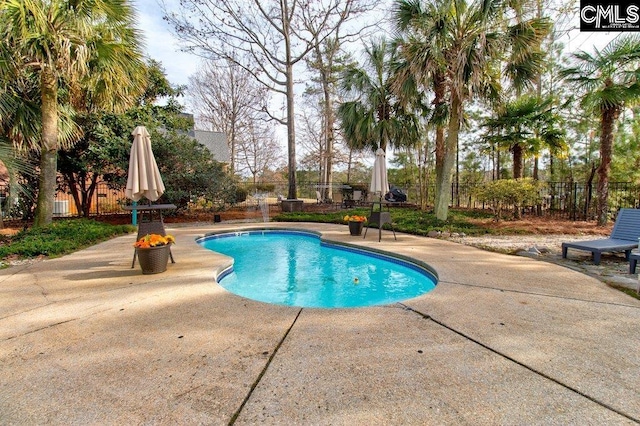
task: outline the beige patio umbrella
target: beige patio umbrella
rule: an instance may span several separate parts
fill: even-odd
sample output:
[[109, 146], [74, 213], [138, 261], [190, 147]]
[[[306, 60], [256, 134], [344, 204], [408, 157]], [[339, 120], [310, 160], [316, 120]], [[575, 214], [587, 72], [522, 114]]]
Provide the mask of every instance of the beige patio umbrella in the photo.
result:
[[[155, 201], [165, 192], [165, 187], [152, 150], [150, 136], [145, 126], [137, 126], [132, 133], [134, 138], [131, 149], [127, 183], [125, 190], [125, 196], [134, 201], [133, 205], [132, 224], [136, 225], [138, 221], [137, 216], [137, 211], [146, 209], [149, 213], [149, 220], [141, 222], [138, 228], [138, 239], [147, 234], [153, 233], [166, 236], [161, 213], [160, 220], [152, 220], [153, 210], [159, 211], [162, 206], [146, 206], [142, 209], [136, 210], [137, 201], [144, 197], [151, 202]], [[134, 267], [138, 251], [135, 249], [132, 265]], [[169, 247], [169, 254], [173, 264], [175, 261]]]
[[139, 126], [131, 133], [134, 137], [130, 154], [130, 158], [127, 183], [125, 192], [126, 197], [134, 201], [137, 201], [144, 197], [151, 201], [155, 201], [165, 192], [165, 187], [152, 151], [150, 136], [148, 132], [144, 126]]
[[389, 187], [388, 183], [386, 163], [386, 156], [385, 151], [380, 148], [378, 148], [376, 152], [376, 156], [373, 167], [372, 179], [370, 185], [370, 192], [375, 194], [379, 194], [381, 202], [383, 196], [389, 191]]
[[382, 226], [386, 223], [390, 224], [393, 232], [394, 238], [396, 238], [391, 219], [390, 212], [382, 212], [382, 198], [389, 190], [386, 165], [386, 152], [379, 147], [376, 152], [376, 157], [374, 163], [371, 182], [369, 189], [371, 193], [379, 195], [379, 204], [380, 208], [378, 212], [374, 212], [374, 207], [372, 207], [366, 230], [363, 238], [366, 238], [367, 233], [369, 226], [373, 223], [378, 223], [378, 233], [379, 241], [381, 241], [381, 236]]

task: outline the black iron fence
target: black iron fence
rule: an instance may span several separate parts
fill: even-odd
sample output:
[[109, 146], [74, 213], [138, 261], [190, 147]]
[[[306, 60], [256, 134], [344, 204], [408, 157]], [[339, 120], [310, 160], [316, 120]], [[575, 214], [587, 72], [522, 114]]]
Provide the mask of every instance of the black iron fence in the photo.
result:
[[[544, 184], [540, 193], [539, 202], [535, 205], [523, 207], [525, 213], [562, 218], [573, 220], [594, 220], [596, 216], [596, 183], [572, 182], [549, 182]], [[610, 212], [615, 212], [621, 208], [636, 208], [640, 206], [640, 186], [629, 182], [609, 182], [608, 208]], [[473, 196], [474, 185], [457, 185], [453, 184], [451, 192], [451, 206], [475, 209], [484, 209], [489, 208]]]
[[[525, 214], [531, 214], [576, 220], [594, 220], [596, 216], [596, 183], [572, 182], [549, 182], [544, 184], [540, 193], [539, 202], [535, 205], [523, 207]], [[329, 201], [336, 203], [341, 203], [346, 199], [352, 198], [355, 191], [359, 191], [365, 199], [370, 196], [367, 193], [368, 183], [364, 182], [345, 184], [335, 184], [331, 186], [328, 196], [329, 200], [325, 199], [325, 187], [314, 182], [299, 182], [298, 187], [298, 197], [311, 202], [318, 202]], [[621, 208], [633, 208], [640, 207], [640, 185], [629, 182], [609, 182], [609, 212], [614, 212]], [[450, 207], [473, 209], [489, 209], [488, 205], [477, 199], [474, 194], [475, 184], [458, 184], [452, 183], [450, 194]], [[243, 186], [249, 195], [244, 203], [248, 205], [257, 204], [259, 199], [265, 197], [276, 198], [287, 193], [286, 183], [265, 183], [256, 186], [248, 184]], [[400, 187], [407, 193], [409, 203], [421, 204], [421, 192], [419, 186]], [[433, 206], [435, 202], [435, 184], [426, 187], [422, 193], [428, 206]], [[265, 193], [265, 188], [271, 191]]]
[[[109, 214], [114, 214], [127, 213], [122, 207], [132, 202], [125, 197], [124, 189], [120, 190], [111, 189], [106, 183], [99, 183], [94, 192], [89, 207], [89, 216], [95, 216]], [[71, 194], [58, 191], [56, 195], [53, 212], [55, 217], [75, 216], [79, 216], [80, 214], [74, 198]]]
[[[122, 208], [131, 202], [125, 198], [124, 190], [116, 190], [109, 188], [107, 184], [102, 183], [98, 185], [91, 198], [89, 216], [95, 216], [107, 214], [131, 214]], [[0, 183], [0, 204], [3, 218], [8, 219], [24, 219], [30, 216], [26, 211], [34, 207], [35, 199], [25, 200], [26, 194], [18, 194], [12, 197], [8, 185]], [[75, 200], [71, 194], [59, 191], [55, 195], [53, 210], [54, 217], [76, 217], [81, 215], [77, 207]]]
[[[523, 214], [531, 214], [576, 220], [593, 220], [596, 216], [596, 183], [590, 184], [580, 182], [549, 182], [544, 185], [540, 195], [538, 204], [524, 207]], [[325, 203], [344, 204], [344, 201], [356, 198], [366, 200], [371, 198], [368, 192], [368, 183], [335, 184], [329, 187], [313, 182], [298, 182], [298, 197], [308, 203]], [[275, 204], [287, 196], [287, 182], [264, 182], [258, 185], [246, 184], [239, 185], [246, 197], [234, 206], [241, 208], [257, 208], [263, 203]], [[126, 198], [123, 190], [112, 190], [105, 184], [99, 184], [92, 199], [89, 215], [94, 216], [109, 214], [131, 214], [122, 207], [130, 203]], [[609, 211], [614, 212], [621, 208], [633, 208], [640, 207], [640, 185], [627, 182], [610, 182], [609, 187]], [[453, 183], [451, 189], [450, 206], [455, 208], [478, 209], [490, 209], [474, 196], [474, 185]], [[71, 217], [80, 216], [75, 201], [70, 194], [58, 192], [54, 200], [54, 217]], [[18, 201], [9, 197], [8, 188], [0, 186], [0, 196], [3, 217], [10, 219], [21, 219], [24, 214]], [[408, 203], [421, 204], [420, 188], [416, 186], [400, 187], [407, 193]], [[423, 191], [427, 205], [432, 206], [435, 200], [435, 188], [432, 184]]]

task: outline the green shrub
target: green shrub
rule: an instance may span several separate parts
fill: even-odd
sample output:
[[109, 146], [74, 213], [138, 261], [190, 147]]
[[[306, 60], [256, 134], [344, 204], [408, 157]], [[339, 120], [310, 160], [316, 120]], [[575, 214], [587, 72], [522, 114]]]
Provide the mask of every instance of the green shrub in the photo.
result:
[[44, 227], [27, 229], [12, 237], [0, 247], [0, 258], [4, 259], [9, 256], [15, 256], [27, 258], [43, 255], [54, 257], [61, 256], [119, 235], [134, 232], [136, 228], [130, 225], [115, 225], [84, 219], [64, 220], [56, 221]]
[[245, 202], [248, 196], [248, 191], [244, 188], [239, 186], [235, 188], [235, 192], [234, 194], [233, 201], [231, 201], [231, 205], [232, 204], [240, 203]]
[[501, 219], [504, 210], [509, 207], [513, 208], [514, 216], [517, 219], [520, 207], [528, 205], [534, 205], [541, 202], [541, 198], [540, 194], [541, 186], [539, 182], [529, 178], [522, 179], [503, 179], [485, 183], [476, 187], [473, 192], [479, 201], [487, 203], [493, 211], [496, 222]]

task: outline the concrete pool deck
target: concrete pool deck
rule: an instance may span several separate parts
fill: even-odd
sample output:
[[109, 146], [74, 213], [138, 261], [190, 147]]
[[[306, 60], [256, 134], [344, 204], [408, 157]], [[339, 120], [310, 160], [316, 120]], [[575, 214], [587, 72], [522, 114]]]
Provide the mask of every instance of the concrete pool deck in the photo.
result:
[[142, 275], [138, 266], [131, 270], [134, 235], [122, 236], [64, 257], [0, 270], [0, 424], [312, 424], [353, 425], [384, 424], [619, 425], [640, 423], [640, 302], [590, 277], [564, 267], [527, 258], [497, 254], [446, 241], [397, 233], [397, 242], [388, 231], [378, 243], [376, 232], [365, 239], [349, 236], [346, 225], [269, 223], [268, 227], [293, 227], [321, 231], [324, 237], [411, 256], [428, 263], [439, 273], [439, 284], [433, 292], [401, 303], [371, 308], [326, 310], [268, 305], [231, 295], [213, 281], [214, 271], [230, 262], [228, 258], [201, 248], [194, 239], [211, 231], [261, 226], [266, 224], [224, 224], [167, 227], [178, 241], [172, 249], [176, 261], [164, 274]]

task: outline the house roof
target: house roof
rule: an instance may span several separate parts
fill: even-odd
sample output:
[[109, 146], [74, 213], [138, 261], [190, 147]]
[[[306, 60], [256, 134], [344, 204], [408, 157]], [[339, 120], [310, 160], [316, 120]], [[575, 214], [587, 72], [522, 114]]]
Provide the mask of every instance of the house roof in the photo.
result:
[[230, 163], [230, 154], [228, 146], [226, 134], [222, 132], [217, 132], [201, 130], [191, 130], [188, 135], [192, 137], [198, 142], [208, 148], [213, 155], [213, 157], [216, 161], [224, 163]]

